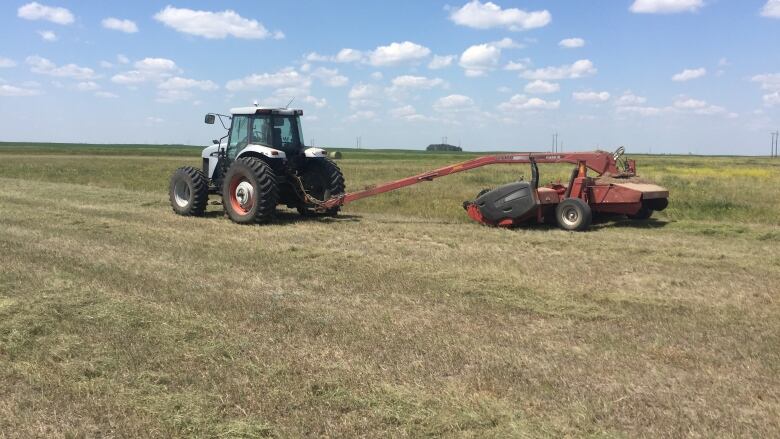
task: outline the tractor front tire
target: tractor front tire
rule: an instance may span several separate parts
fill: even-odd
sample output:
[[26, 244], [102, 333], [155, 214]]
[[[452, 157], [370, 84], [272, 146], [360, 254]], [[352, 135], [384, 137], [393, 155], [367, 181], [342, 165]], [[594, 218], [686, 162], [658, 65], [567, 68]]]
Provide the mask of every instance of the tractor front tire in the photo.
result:
[[[301, 174], [301, 178], [304, 188], [309, 195], [321, 201], [325, 201], [336, 195], [344, 194], [345, 188], [345, 181], [342, 173], [339, 167], [331, 160], [326, 157], [308, 160]], [[297, 206], [298, 212], [304, 216], [313, 216], [317, 214], [311, 207], [302, 203]], [[336, 217], [340, 209], [340, 206], [336, 206], [320, 214], [322, 215]]]
[[174, 212], [179, 215], [186, 216], [203, 216], [205, 212], [208, 201], [208, 180], [201, 170], [189, 166], [177, 169], [173, 174], [170, 181], [169, 194], [170, 203]]
[[562, 229], [572, 231], [583, 231], [588, 229], [592, 221], [592, 211], [589, 205], [579, 198], [568, 198], [559, 203], [556, 209], [556, 217], [558, 224]]
[[229, 168], [225, 176], [222, 191], [223, 205], [227, 214], [232, 221], [241, 224], [266, 223], [273, 219], [278, 199], [278, 188], [275, 174], [268, 164], [256, 157], [243, 157], [236, 160]]

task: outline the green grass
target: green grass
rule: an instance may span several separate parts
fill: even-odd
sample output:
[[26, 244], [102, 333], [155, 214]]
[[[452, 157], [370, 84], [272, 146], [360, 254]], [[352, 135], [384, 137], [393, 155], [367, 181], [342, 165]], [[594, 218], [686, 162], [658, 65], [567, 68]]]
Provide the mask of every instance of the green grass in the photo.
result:
[[[568, 233], [553, 228], [491, 229], [468, 222], [459, 204], [481, 190], [529, 174], [525, 166], [503, 166], [457, 175], [351, 204], [341, 218], [304, 220], [286, 209], [274, 225], [245, 227], [232, 224], [212, 205], [206, 218], [177, 218], [168, 207], [166, 188], [171, 171], [182, 164], [200, 164], [198, 149], [1, 145], [0, 158], [0, 437], [174, 437], [429, 436], [490, 437], [631, 436], [776, 437], [780, 432], [780, 311], [777, 286], [780, 280], [779, 163], [755, 158], [637, 156], [640, 174], [671, 189], [671, 206], [655, 220], [637, 223], [623, 220], [596, 224], [588, 233]], [[346, 150], [340, 163], [351, 190], [436, 167], [473, 155]], [[567, 166], [541, 166], [543, 179], [565, 178]]]

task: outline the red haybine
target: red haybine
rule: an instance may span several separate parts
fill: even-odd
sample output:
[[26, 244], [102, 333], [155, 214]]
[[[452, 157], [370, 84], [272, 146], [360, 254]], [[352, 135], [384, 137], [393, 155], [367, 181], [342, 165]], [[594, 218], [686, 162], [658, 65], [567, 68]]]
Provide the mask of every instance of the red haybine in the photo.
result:
[[[530, 164], [532, 169], [532, 181], [520, 181], [503, 185], [491, 190], [482, 190], [474, 201], [467, 201], [462, 205], [471, 218], [485, 225], [509, 227], [532, 221], [541, 222], [550, 222], [554, 219], [563, 228], [569, 230], [586, 230], [590, 225], [593, 213], [622, 214], [635, 219], [647, 219], [656, 211], [664, 210], [668, 204], [668, 190], [657, 185], [631, 182], [636, 175], [635, 161], [622, 158], [624, 150], [621, 146], [614, 154], [604, 151], [557, 153], [513, 153], [485, 156], [355, 192], [339, 195], [323, 201], [310, 199], [320, 212], [365, 198], [437, 178], [493, 164]], [[539, 187], [538, 163], [569, 163], [575, 166], [567, 184], [554, 183]], [[596, 173], [596, 179], [587, 175], [588, 168]]]

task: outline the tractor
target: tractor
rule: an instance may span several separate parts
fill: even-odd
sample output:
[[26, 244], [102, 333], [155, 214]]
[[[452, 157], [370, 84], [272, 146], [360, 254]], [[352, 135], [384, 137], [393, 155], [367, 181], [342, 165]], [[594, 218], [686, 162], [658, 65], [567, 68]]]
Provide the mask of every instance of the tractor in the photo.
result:
[[302, 110], [282, 108], [264, 108], [253, 106], [230, 109], [230, 115], [210, 113], [205, 116], [205, 124], [213, 124], [219, 120], [227, 134], [202, 151], [202, 169], [187, 166], [177, 169], [171, 177], [169, 192], [170, 203], [175, 213], [185, 216], [204, 216], [210, 194], [220, 194], [225, 212], [232, 221], [243, 224], [266, 223], [272, 219], [278, 204], [297, 209], [300, 214], [308, 216], [319, 215], [336, 216], [341, 208], [337, 205], [327, 209], [318, 209], [315, 200], [325, 200], [344, 192], [344, 178], [338, 166], [328, 158], [325, 149], [304, 146], [301, 122]]
[[[533, 222], [557, 223], [564, 230], [581, 231], [589, 228], [594, 214], [625, 215], [633, 219], [644, 220], [667, 207], [669, 192], [665, 188], [636, 179], [636, 162], [624, 157], [624, 147], [613, 152], [599, 151], [546, 153], [540, 152], [487, 155], [351, 193], [345, 193], [345, 181], [339, 167], [329, 159], [324, 149], [304, 146], [300, 120], [303, 111], [283, 108], [261, 108], [257, 106], [231, 109], [231, 116], [212, 113], [206, 115], [205, 122], [213, 125], [218, 117], [228, 134], [202, 151], [203, 168], [181, 167], [171, 177], [169, 196], [174, 212], [187, 216], [203, 216], [211, 193], [220, 194], [225, 211], [232, 221], [243, 224], [270, 222], [278, 204], [285, 205], [306, 216], [336, 216], [343, 205], [365, 198], [457, 173], [495, 164], [530, 164], [532, 177], [530, 181], [517, 181], [481, 191], [474, 200], [462, 203], [467, 215], [478, 223], [498, 227], [512, 227]], [[574, 165], [570, 178], [565, 183], [559, 182], [540, 186], [538, 163], [566, 163]]]

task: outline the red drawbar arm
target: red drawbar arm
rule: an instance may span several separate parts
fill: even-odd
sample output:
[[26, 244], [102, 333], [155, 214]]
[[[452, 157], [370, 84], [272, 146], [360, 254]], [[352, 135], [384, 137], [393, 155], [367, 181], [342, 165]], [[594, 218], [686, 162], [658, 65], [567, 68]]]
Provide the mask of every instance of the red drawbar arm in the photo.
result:
[[379, 185], [360, 191], [340, 195], [324, 201], [318, 208], [325, 210], [336, 206], [343, 205], [364, 198], [395, 190], [422, 182], [492, 164], [519, 164], [530, 163], [532, 158], [538, 163], [571, 163], [576, 164], [582, 162], [599, 175], [606, 173], [619, 174], [613, 155], [607, 152], [599, 151], [593, 152], [561, 153], [519, 153], [484, 156], [456, 164]]

